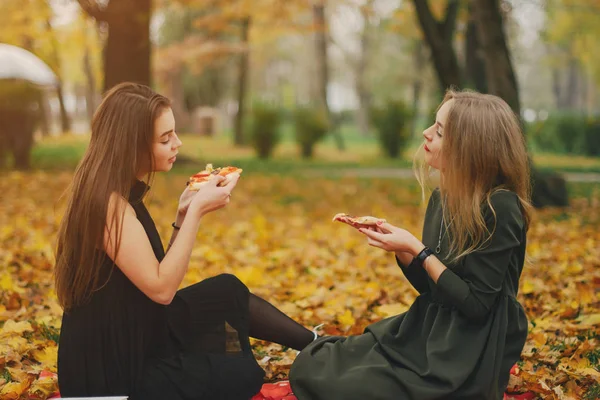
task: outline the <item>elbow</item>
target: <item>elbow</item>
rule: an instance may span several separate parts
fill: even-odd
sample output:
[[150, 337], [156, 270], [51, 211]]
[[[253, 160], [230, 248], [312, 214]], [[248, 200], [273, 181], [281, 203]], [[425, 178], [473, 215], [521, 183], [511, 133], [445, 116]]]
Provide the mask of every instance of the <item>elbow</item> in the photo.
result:
[[162, 295], [151, 300], [159, 304], [166, 305], [172, 304], [171, 303], [174, 297], [174, 295]]
[[166, 293], [158, 295], [153, 299], [155, 303], [161, 304], [167, 306], [172, 303], [174, 296], [175, 298], [175, 293]]
[[176, 292], [172, 290], [161, 290], [155, 292], [148, 296], [150, 299], [156, 303], [164, 305], [170, 305], [173, 300], [175, 296]]

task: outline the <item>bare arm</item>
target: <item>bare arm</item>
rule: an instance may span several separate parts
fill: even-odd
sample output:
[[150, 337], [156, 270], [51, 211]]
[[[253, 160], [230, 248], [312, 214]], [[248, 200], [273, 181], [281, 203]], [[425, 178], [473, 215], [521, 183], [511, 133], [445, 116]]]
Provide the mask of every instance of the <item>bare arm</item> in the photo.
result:
[[166, 252], [167, 254], [170, 249], [176, 238], [180, 229], [185, 218], [185, 215], [180, 212], [178, 212], [174, 222], [175, 226], [179, 227], [179, 229], [174, 227], [168, 245]]
[[[170, 304], [187, 270], [192, 249], [202, 215], [196, 211], [190, 211], [168, 253], [160, 263], [155, 256], [145, 230], [137, 218], [134, 209], [122, 198], [114, 194], [111, 198], [111, 203], [115, 206], [120, 202], [119, 207], [125, 207], [119, 251], [115, 258], [115, 245], [116, 235], [112, 232], [106, 231], [104, 244], [106, 253], [132, 282], [153, 301], [162, 304]], [[109, 214], [113, 213], [116, 207], [109, 206]]]
[[199, 226], [201, 218], [208, 213], [226, 206], [229, 202], [229, 195], [237, 183], [239, 176], [223, 187], [216, 187], [224, 178], [220, 177], [215, 178], [211, 184], [203, 188], [202, 192], [194, 195], [187, 210], [179, 231], [174, 233], [169, 251], [160, 263], [155, 256], [145, 230], [137, 218], [134, 210], [124, 198], [116, 194], [111, 195], [107, 216], [107, 221], [111, 222], [115, 212], [123, 214], [123, 220], [121, 228], [120, 245], [117, 255], [115, 249], [115, 245], [117, 238], [115, 232], [105, 230], [104, 245], [105, 251], [132, 283], [151, 299], [159, 304], [169, 304], [172, 300], [186, 273]]

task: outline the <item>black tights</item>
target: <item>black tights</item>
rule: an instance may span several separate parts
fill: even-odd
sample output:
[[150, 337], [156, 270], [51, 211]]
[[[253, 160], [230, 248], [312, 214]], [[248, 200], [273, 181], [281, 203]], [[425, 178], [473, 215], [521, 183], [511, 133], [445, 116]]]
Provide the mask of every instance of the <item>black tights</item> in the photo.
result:
[[254, 338], [273, 342], [298, 350], [302, 350], [314, 340], [314, 333], [299, 324], [265, 300], [251, 293], [250, 292], [249, 303], [249, 312], [250, 318], [249, 331], [249, 335]]

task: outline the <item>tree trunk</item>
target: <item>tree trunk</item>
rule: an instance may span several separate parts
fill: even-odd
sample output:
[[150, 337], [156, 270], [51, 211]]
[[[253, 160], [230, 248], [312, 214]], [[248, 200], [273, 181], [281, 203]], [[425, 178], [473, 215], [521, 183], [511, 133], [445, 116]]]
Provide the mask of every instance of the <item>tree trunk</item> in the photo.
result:
[[152, 7], [152, 0], [110, 0], [105, 8], [101, 8], [99, 4], [92, 0], [77, 0], [84, 10], [98, 21], [105, 21], [108, 25], [108, 36], [104, 52], [104, 92], [120, 82], [134, 82], [151, 86], [151, 61], [150, 22]]
[[68, 133], [71, 129], [71, 122], [65, 106], [64, 98], [63, 93], [63, 84], [62, 79], [58, 79], [57, 96], [59, 102], [61, 121], [61, 127], [62, 133]]
[[366, 5], [362, 8], [361, 12], [364, 23], [360, 39], [360, 53], [356, 69], [356, 90], [359, 102], [359, 108], [357, 112], [357, 124], [360, 131], [363, 136], [369, 136], [369, 113], [371, 102], [371, 94], [366, 81], [366, 74], [369, 58], [369, 48], [370, 44], [369, 35], [370, 26], [368, 14], [366, 10], [372, 6], [373, 0], [369, 0]]
[[60, 59], [58, 53], [58, 42], [53, 30], [49, 18], [46, 22], [46, 30], [51, 40], [52, 50], [52, 58], [54, 66], [55, 72], [58, 77], [57, 96], [59, 101], [61, 122], [61, 127], [62, 133], [68, 133], [71, 129], [71, 122], [65, 107], [63, 91], [63, 85], [62, 78], [60, 72]]
[[249, 40], [249, 32], [251, 23], [251, 19], [249, 17], [242, 20], [241, 31], [241, 41], [245, 49], [241, 54], [238, 75], [238, 109], [235, 120], [234, 133], [234, 144], [237, 146], [243, 146], [246, 142], [243, 128], [247, 87], [249, 67], [249, 55], [250, 51]]
[[560, 70], [556, 67], [552, 67], [552, 84], [553, 92], [555, 100], [555, 105], [558, 110], [564, 109], [564, 103], [563, 98], [564, 98], [562, 90], [561, 81], [561, 77]]
[[507, 44], [503, 27], [503, 21], [499, 2], [501, 0], [471, 0], [471, 4], [477, 23], [477, 28], [478, 36], [484, 56], [489, 93], [499, 96], [506, 101], [517, 115], [520, 115], [520, 104], [517, 81], [513, 68]]
[[317, 0], [313, 6], [313, 14], [315, 29], [316, 56], [318, 69], [318, 85], [319, 101], [324, 108], [329, 122], [330, 128], [334, 136], [338, 149], [342, 151], [345, 149], [344, 141], [336, 125], [332, 119], [331, 113], [327, 97], [327, 91], [329, 80], [328, 54], [327, 23], [325, 11], [325, 0]]
[[419, 134], [417, 131], [417, 122], [419, 118], [419, 106], [423, 85], [422, 74], [419, 72], [425, 61], [425, 48], [422, 40], [418, 40], [415, 46], [414, 58], [415, 66], [415, 74], [413, 82], [412, 116], [410, 123], [410, 132], [413, 138], [416, 138]]
[[[471, 0], [477, 23], [477, 30], [484, 55], [489, 92], [504, 99], [511, 107], [517, 116], [520, 116], [520, 105], [517, 84], [504, 32], [499, 0]], [[544, 173], [535, 168], [530, 158], [532, 185], [532, 202], [534, 206], [539, 208], [547, 206], [568, 206], [568, 194], [565, 181], [560, 175], [553, 173]]]
[[86, 79], [85, 91], [86, 103], [86, 107], [87, 117], [91, 125], [91, 123], [96, 107], [95, 101], [96, 95], [96, 84], [90, 58], [90, 53], [89, 46], [86, 40], [85, 46], [85, 50], [83, 62], [83, 66]]
[[569, 111], [574, 111], [576, 108], [576, 97], [577, 81], [576, 70], [577, 66], [574, 57], [570, 56], [568, 62], [567, 73], [566, 94], [565, 92], [566, 100], [566, 106]]
[[426, 41], [430, 48], [434, 65], [437, 75], [441, 93], [444, 93], [448, 88], [453, 87], [460, 88], [462, 82], [460, 70], [453, 44], [454, 35], [457, 15], [459, 7], [459, 0], [448, 0], [448, 3], [444, 20], [442, 22], [436, 21], [432, 13], [426, 0], [413, 0], [419, 21], [422, 30]]
[[49, 103], [47, 94], [42, 91], [39, 91], [38, 102], [38, 113], [40, 125], [40, 128], [42, 136], [46, 137], [50, 135], [51, 127], [51, 111]]
[[150, 32], [151, 0], [111, 0], [107, 6], [109, 30], [105, 51], [105, 57], [104, 64], [105, 74], [104, 91], [108, 90], [115, 85], [122, 82], [134, 82], [151, 86], [151, 55]]
[[465, 73], [467, 82], [466, 85], [475, 89], [479, 92], [484, 93], [488, 93], [487, 81], [486, 81], [484, 56], [478, 39], [476, 20], [472, 5], [469, 5], [469, 17], [465, 39]]

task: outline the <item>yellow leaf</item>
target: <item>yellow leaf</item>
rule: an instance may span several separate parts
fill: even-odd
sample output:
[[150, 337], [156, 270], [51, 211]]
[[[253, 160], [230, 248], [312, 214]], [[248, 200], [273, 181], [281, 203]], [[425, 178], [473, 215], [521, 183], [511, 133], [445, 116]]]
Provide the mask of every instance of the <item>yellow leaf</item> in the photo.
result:
[[596, 326], [600, 325], [600, 313], [595, 313], [597, 314], [583, 315], [576, 319], [581, 325], [592, 326]]
[[4, 325], [2, 330], [2, 334], [21, 334], [27, 331], [32, 332], [33, 329], [30, 323], [26, 321], [15, 322], [14, 320], [8, 320]]
[[383, 317], [387, 317], [391, 316], [398, 315], [407, 311], [410, 306], [400, 303], [393, 304], [385, 304], [380, 306], [376, 308], [376, 313]]
[[58, 346], [48, 346], [40, 350], [35, 350], [31, 352], [31, 355], [39, 362], [53, 372], [55, 372], [55, 367], [57, 360], [57, 354]]
[[532, 282], [527, 280], [525, 280], [522, 286], [521, 292], [524, 294], [530, 294], [534, 292], [535, 288]]
[[356, 322], [350, 310], [346, 310], [342, 315], [338, 316], [337, 320], [344, 326], [347, 327], [352, 326]]
[[0, 278], [0, 289], [7, 291], [8, 290], [13, 290], [14, 284], [10, 274], [4, 272]]
[[3, 400], [18, 400], [28, 387], [30, 383], [29, 381], [24, 381], [22, 382], [10, 382], [4, 385], [0, 392]]
[[566, 272], [572, 275], [579, 275], [583, 270], [583, 266], [580, 264], [571, 264], [566, 268]]
[[54, 376], [50, 377], [40, 378], [34, 381], [29, 389], [29, 393], [33, 394], [41, 398], [46, 398], [58, 391], [58, 387], [57, 378]]

